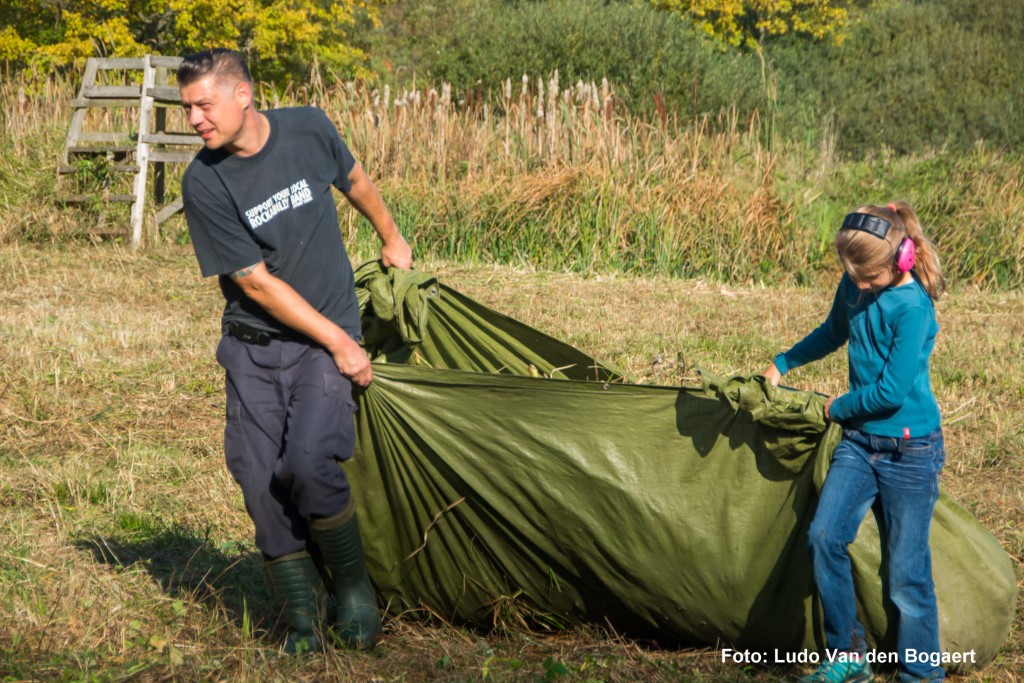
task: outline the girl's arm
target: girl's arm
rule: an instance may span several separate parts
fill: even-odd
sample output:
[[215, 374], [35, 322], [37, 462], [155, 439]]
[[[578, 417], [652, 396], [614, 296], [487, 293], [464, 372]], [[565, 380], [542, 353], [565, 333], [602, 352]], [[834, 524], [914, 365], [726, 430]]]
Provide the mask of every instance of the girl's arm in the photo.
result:
[[[790, 370], [827, 356], [845, 344], [849, 336], [849, 330], [847, 312], [847, 287], [853, 287], [848, 281], [848, 277], [844, 275], [837, 289], [831, 310], [825, 321], [817, 328], [786, 352], [779, 354], [774, 360], [773, 366], [781, 376]], [[767, 370], [764, 374], [772, 379]]]

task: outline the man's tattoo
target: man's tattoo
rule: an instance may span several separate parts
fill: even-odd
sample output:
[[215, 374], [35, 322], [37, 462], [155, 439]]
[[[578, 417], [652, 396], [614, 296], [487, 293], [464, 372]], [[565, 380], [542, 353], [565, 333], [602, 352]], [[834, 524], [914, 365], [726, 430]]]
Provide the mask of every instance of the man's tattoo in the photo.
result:
[[256, 268], [258, 264], [251, 265], [252, 266], [238, 270], [230, 274], [231, 280], [237, 280], [243, 277], [250, 275]]

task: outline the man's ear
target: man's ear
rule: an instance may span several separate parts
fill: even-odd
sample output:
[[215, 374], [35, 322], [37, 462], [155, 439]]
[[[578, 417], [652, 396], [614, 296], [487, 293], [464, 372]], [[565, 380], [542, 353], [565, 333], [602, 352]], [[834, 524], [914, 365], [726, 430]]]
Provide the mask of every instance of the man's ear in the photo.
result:
[[235, 97], [242, 107], [243, 109], [247, 109], [251, 106], [253, 99], [252, 88], [251, 84], [244, 80], [242, 80], [236, 85], [234, 93]]

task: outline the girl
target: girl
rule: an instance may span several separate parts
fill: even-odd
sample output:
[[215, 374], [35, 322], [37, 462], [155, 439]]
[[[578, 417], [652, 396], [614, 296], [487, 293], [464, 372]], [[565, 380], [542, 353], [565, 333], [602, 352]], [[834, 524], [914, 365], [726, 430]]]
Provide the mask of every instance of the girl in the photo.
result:
[[857, 620], [854, 585], [847, 546], [854, 540], [861, 521], [876, 499], [880, 500], [888, 554], [888, 592], [898, 611], [897, 637], [901, 681], [942, 680], [945, 672], [936, 664], [940, 650], [937, 607], [931, 570], [929, 529], [945, 454], [938, 407], [929, 384], [929, 359], [938, 329], [933, 305], [945, 287], [936, 249], [924, 236], [918, 217], [907, 203], [895, 202], [884, 207], [867, 205], [846, 216], [835, 243], [845, 270], [826, 321], [787, 352], [779, 354], [763, 374], [776, 387], [785, 372], [821, 358], [848, 342], [849, 392], [825, 402], [824, 417], [843, 425], [843, 439], [836, 449], [809, 532], [809, 546], [817, 588], [823, 605], [826, 642], [833, 657], [824, 657], [821, 667], [803, 681], [828, 683], [872, 681], [863, 626]]

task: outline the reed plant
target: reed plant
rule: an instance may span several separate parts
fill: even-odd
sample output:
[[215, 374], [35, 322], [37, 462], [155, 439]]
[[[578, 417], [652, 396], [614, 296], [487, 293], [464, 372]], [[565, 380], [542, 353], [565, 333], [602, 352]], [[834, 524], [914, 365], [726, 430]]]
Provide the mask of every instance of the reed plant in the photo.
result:
[[[562, 84], [557, 70], [547, 78], [506, 79], [496, 95], [475, 88], [455, 95], [448, 87], [391, 93], [389, 89], [323, 88], [314, 94], [314, 101], [328, 112], [363, 163], [382, 186], [396, 211], [411, 220], [408, 230], [420, 251], [445, 258], [530, 264], [535, 267], [582, 272], [655, 272], [685, 276], [706, 275], [724, 279], [752, 279], [800, 267], [801, 249], [780, 249], [793, 231], [787, 207], [777, 193], [775, 167], [779, 157], [762, 143], [758, 118], [741, 121], [734, 111], [715, 117], [686, 118], [663, 107], [653, 120], [631, 114], [607, 81]], [[354, 221], [349, 223], [350, 238], [356, 240]]]
[[[524, 75], [490, 90], [482, 84], [458, 92], [448, 85], [412, 89], [327, 82], [320, 78], [281, 90], [262, 84], [257, 90], [262, 107], [315, 104], [328, 113], [361, 163], [381, 187], [389, 206], [420, 256], [587, 273], [625, 272], [712, 278], [732, 282], [807, 283], [835, 275], [830, 239], [843, 213], [858, 204], [904, 199], [916, 207], [939, 248], [952, 281], [997, 289], [1024, 286], [1024, 246], [1021, 242], [1024, 202], [1020, 186], [1021, 153], [980, 145], [969, 151], [940, 150], [910, 157], [881, 152], [855, 162], [836, 158], [834, 134], [826, 124], [812, 145], [778, 139], [758, 113], [742, 118], [733, 108], [712, 116], [689, 116], [659, 100], [652, 116], [640, 116], [627, 107], [608, 81], [562, 83], [556, 71], [544, 77]], [[68, 121], [73, 84], [55, 79], [32, 81], [0, 80], [2, 139], [0, 239], [60, 241], [85, 234], [94, 239], [127, 234], [126, 219], [101, 206], [72, 210], [55, 207], [55, 171]], [[373, 254], [375, 241], [356, 212], [341, 210], [346, 241], [360, 258]], [[146, 237], [152, 243], [188, 240], [181, 217]], [[168, 130], [189, 130], [181, 110], [170, 110]], [[130, 112], [121, 112], [122, 119], [96, 123], [132, 127]], [[182, 169], [179, 164], [167, 177], [173, 195]]]

